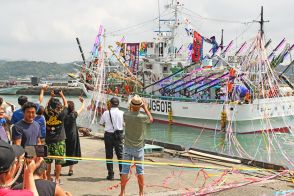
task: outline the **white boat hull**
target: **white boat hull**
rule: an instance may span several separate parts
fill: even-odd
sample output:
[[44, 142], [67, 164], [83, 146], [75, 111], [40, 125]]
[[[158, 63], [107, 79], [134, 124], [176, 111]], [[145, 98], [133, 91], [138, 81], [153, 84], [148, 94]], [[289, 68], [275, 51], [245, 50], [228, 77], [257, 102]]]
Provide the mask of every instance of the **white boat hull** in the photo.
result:
[[[293, 116], [294, 112], [294, 96], [285, 97], [255, 100], [252, 104], [245, 104], [239, 105], [234, 103], [230, 104], [210, 103], [185, 102], [183, 101], [173, 101], [158, 99], [145, 98], [149, 106], [154, 119], [163, 122], [186, 126], [202, 128], [206, 130], [216, 130], [221, 131], [221, 112], [225, 111], [227, 115], [226, 130], [227, 131], [244, 134], [248, 133], [269, 132], [289, 132], [292, 126], [294, 126], [294, 120]], [[118, 97], [120, 100], [120, 107], [123, 109], [127, 109], [129, 104], [128, 101], [129, 99]], [[171, 108], [172, 113], [168, 114]]]
[[[241, 104], [241, 105], [234, 103], [226, 104], [213, 102], [209, 103], [202, 103], [194, 101], [177, 101], [160, 99], [144, 98], [149, 105], [150, 110], [155, 120], [160, 122], [199, 128], [206, 130], [226, 131], [243, 134], [269, 132], [289, 132], [294, 125], [294, 120], [293, 116], [294, 112], [294, 96], [288, 96], [286, 97], [282, 97], [262, 99], [256, 99], [252, 104]], [[120, 101], [120, 107], [125, 110], [129, 107], [129, 101], [132, 96], [126, 97], [116, 96]], [[224, 111], [227, 115], [226, 127], [222, 129], [221, 126], [221, 112]], [[106, 95], [108, 99], [109, 99], [115, 95]], [[91, 94], [88, 91], [87, 95], [89, 98]]]

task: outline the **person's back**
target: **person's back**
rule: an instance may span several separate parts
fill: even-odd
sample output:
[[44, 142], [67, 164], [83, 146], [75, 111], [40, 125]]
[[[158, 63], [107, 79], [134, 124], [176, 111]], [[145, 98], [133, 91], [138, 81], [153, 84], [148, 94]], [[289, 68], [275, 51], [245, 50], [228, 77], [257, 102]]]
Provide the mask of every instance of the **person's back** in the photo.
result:
[[[37, 167], [33, 174], [34, 176], [34, 180], [38, 194], [41, 196], [57, 196], [72, 195], [68, 192], [65, 192], [61, 187], [54, 182], [48, 180], [44, 180], [43, 178], [46, 172], [47, 168], [46, 162], [42, 161], [38, 168]], [[13, 187], [14, 190], [22, 190], [23, 188], [23, 183], [20, 183]]]
[[18, 122], [23, 119], [24, 115], [22, 109], [20, 108], [21, 109], [17, 109], [17, 110], [13, 112], [11, 120], [11, 123], [14, 124]]
[[[48, 103], [46, 108], [44, 114], [46, 121], [46, 134], [45, 141], [48, 147], [48, 155], [53, 156], [58, 156], [62, 157], [65, 156], [65, 141], [66, 137], [63, 123], [65, 114], [67, 113], [67, 109], [68, 105], [67, 101], [61, 90], [57, 91], [63, 102], [63, 105], [59, 99], [55, 97], [54, 91], [52, 89], [51, 94], [51, 98]], [[61, 166], [64, 162], [64, 159], [55, 159], [55, 180], [59, 185], [60, 181]], [[46, 161], [48, 166], [46, 176], [47, 174], [47, 179], [52, 179], [51, 174], [51, 165], [54, 159], [47, 158]]]
[[[102, 115], [100, 122], [100, 124], [104, 124], [105, 122], [105, 129], [103, 129], [107, 132], [112, 132], [112, 133], [116, 130], [122, 130], [123, 128], [123, 118], [124, 112], [118, 109], [120, 108], [117, 107], [113, 107], [109, 110], [106, 110]], [[109, 112], [112, 113], [110, 114], [109, 115]], [[111, 115], [111, 118], [110, 120], [110, 116]], [[112, 119], [112, 123], [111, 121]], [[114, 127], [114, 131], [113, 129]]]
[[[108, 159], [113, 159], [113, 148], [115, 151], [118, 159], [121, 160], [123, 153], [123, 116], [124, 112], [120, 110], [119, 111], [118, 105], [119, 107], [119, 101], [117, 98], [113, 97], [110, 101], [110, 110], [105, 111], [102, 116], [99, 123], [106, 128], [104, 128], [105, 133], [104, 134], [104, 138], [106, 157]], [[106, 178], [109, 180], [113, 180], [114, 178], [113, 163], [111, 162], [107, 162], [106, 165], [107, 165], [108, 175]], [[119, 170], [121, 171], [122, 166], [123, 165], [119, 164]]]
[[[138, 181], [139, 189], [139, 194], [140, 196], [144, 195], [144, 168], [143, 164], [141, 164], [144, 160], [144, 135], [146, 128], [146, 122], [153, 122], [153, 118], [148, 110], [146, 101], [144, 101], [140, 96], [136, 95], [130, 100], [130, 111], [124, 113], [125, 129], [125, 143], [124, 147], [123, 160], [129, 161], [123, 164], [121, 174], [121, 191], [120, 195], [123, 196], [125, 195], [125, 188], [128, 181], [128, 175], [130, 172], [131, 161], [133, 160], [136, 161], [136, 172]], [[144, 110], [147, 115], [139, 113], [141, 108]]]
[[[40, 179], [35, 179], [35, 182], [37, 190], [40, 196], [53, 196], [55, 195], [56, 183], [51, 181]], [[22, 190], [23, 188], [23, 184], [21, 183], [13, 187], [13, 190]]]
[[146, 129], [146, 124], [148, 121], [148, 116], [139, 112], [128, 111], [124, 113], [125, 131], [125, 146], [139, 148], [144, 146], [144, 133]]
[[41, 137], [42, 139], [45, 138], [46, 134], [46, 124], [45, 117], [42, 115], [37, 115], [34, 120], [39, 124], [41, 132]]
[[68, 136], [68, 132], [70, 132], [71, 130], [71, 132], [76, 129], [76, 120], [78, 116], [78, 113], [74, 111], [75, 112], [68, 113], [65, 115], [64, 120], [64, 125], [66, 136], [67, 138]]
[[40, 179], [36, 179], [35, 182], [39, 195], [46, 196], [53, 196], [55, 195], [56, 183], [51, 181]]
[[51, 113], [47, 108], [46, 111], [44, 114], [46, 122], [46, 143], [49, 144], [55, 143], [61, 141], [63, 141], [65, 138], [65, 132], [63, 124], [65, 113], [67, 113], [67, 108], [64, 108], [58, 113], [51, 115], [52, 111]]

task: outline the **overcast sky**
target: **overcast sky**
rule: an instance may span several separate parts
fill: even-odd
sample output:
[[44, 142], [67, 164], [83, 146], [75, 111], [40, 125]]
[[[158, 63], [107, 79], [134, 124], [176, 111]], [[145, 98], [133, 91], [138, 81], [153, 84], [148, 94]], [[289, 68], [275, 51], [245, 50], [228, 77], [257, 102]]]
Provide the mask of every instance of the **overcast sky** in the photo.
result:
[[[123, 35], [126, 37], [126, 41], [132, 42], [143, 41], [151, 41], [154, 35], [153, 31], [157, 28], [158, 24], [156, 20], [152, 22], [158, 15], [158, 0], [0, 0], [0, 24], [1, 28], [0, 33], [0, 59], [13, 60], [39, 60], [53, 62], [68, 62], [81, 59], [78, 48], [76, 44], [75, 38], [79, 37], [83, 48], [86, 53], [90, 51], [96, 35], [98, 31], [99, 25], [103, 25], [110, 34], [107, 38], [108, 45], [115, 40], [120, 40]], [[254, 36], [259, 27], [258, 24], [244, 24], [241, 22], [249, 22], [255, 19], [259, 19], [260, 5], [264, 5], [264, 11], [265, 19], [271, 21], [265, 24], [265, 28], [266, 38], [273, 38], [273, 48], [284, 36], [290, 44], [294, 44], [294, 19], [293, 14], [294, 0], [205, 0], [201, 1], [197, 0], [181, 0], [185, 7], [181, 11], [181, 19], [189, 19], [193, 27], [203, 35], [209, 37], [215, 34], [219, 41], [221, 29], [225, 29], [225, 43], [237, 37], [236, 43], [240, 43]], [[160, 0], [160, 10], [162, 14], [168, 16], [164, 5], [171, 1], [165, 0]], [[143, 22], [147, 22], [142, 25], [134, 26]]]

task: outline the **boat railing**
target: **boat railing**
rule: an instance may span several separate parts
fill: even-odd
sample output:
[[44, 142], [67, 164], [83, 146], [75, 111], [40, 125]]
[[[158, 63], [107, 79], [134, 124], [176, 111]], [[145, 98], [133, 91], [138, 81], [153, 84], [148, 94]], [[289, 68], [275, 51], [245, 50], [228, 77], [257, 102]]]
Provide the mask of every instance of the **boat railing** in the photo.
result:
[[164, 96], [160, 96], [147, 94], [143, 93], [137, 93], [141, 96], [146, 98], [157, 99], [165, 100], [176, 101], [190, 102], [205, 103], [214, 103], [223, 104], [224, 102], [224, 100], [216, 99], [199, 99], [183, 97]]

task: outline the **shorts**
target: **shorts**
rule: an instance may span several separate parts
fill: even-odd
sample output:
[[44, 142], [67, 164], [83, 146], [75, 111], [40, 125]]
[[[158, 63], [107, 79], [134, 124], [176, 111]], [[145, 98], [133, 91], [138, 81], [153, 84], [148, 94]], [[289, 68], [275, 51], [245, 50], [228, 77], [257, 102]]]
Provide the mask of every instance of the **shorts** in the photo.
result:
[[[63, 141], [65, 140], [54, 143], [46, 145], [48, 146], [48, 156], [60, 156], [64, 157], [65, 155], [65, 141]], [[65, 160], [63, 159], [55, 159], [55, 165], [61, 165], [65, 163]], [[45, 162], [51, 164], [53, 161], [53, 159], [47, 158], [45, 158]]]
[[[140, 148], [136, 148], [128, 147], [124, 146], [123, 153], [123, 160], [125, 160], [132, 161], [134, 158], [134, 161], [144, 161], [144, 147]], [[122, 169], [121, 174], [129, 174], [130, 170], [131, 162], [123, 162], [122, 160]], [[136, 167], [136, 171], [137, 175], [143, 175], [144, 173], [144, 169], [143, 164], [139, 163], [135, 163]]]

